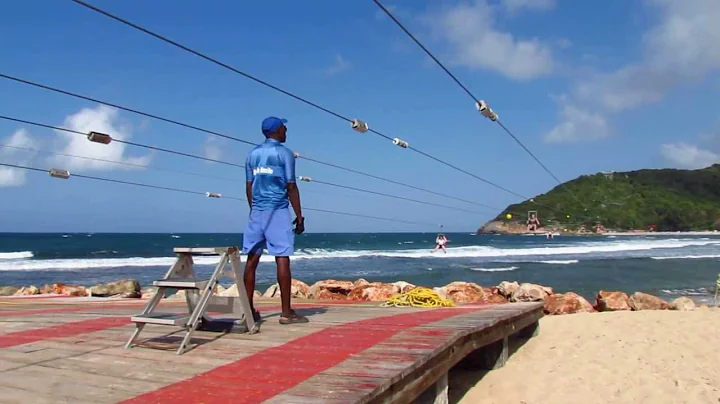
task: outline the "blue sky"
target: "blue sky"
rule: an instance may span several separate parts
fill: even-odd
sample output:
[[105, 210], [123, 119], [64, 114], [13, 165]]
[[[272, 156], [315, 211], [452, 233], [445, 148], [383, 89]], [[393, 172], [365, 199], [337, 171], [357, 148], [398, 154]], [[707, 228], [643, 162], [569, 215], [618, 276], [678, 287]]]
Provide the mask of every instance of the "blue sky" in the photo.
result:
[[[720, 161], [717, 121], [720, 57], [715, 44], [720, 43], [720, 3], [714, 0], [665, 0], [585, 2], [541, 0], [393, 1], [385, 3], [479, 98], [487, 100], [506, 125], [563, 181], [598, 171], [664, 167], [697, 168]], [[98, 0], [92, 3], [346, 116], [367, 120], [371, 127], [528, 197], [557, 185], [500, 127], [479, 115], [470, 99], [369, 0], [293, 2], [285, 1], [245, 2], [155, 2]], [[371, 134], [352, 131], [347, 123], [68, 1], [9, 2], [0, 15], [0, 72], [106, 100], [260, 143], [260, 121], [269, 114], [288, 118], [288, 147], [304, 155], [501, 208], [519, 199]], [[53, 180], [47, 174], [0, 169], [0, 231], [242, 232], [248, 211], [245, 203], [83, 180]], [[238, 179], [225, 181], [33, 153], [16, 149], [0, 149], [0, 161], [44, 168], [67, 168], [76, 173], [243, 197], [243, 170], [130, 147], [93, 145], [80, 137], [0, 120], [0, 143]], [[249, 146], [0, 79], [0, 114], [88, 131], [102, 130], [133, 141], [243, 163]], [[445, 231], [472, 231], [497, 213], [299, 160], [297, 175], [480, 211], [473, 214], [330, 188], [317, 184], [301, 184], [303, 206], [443, 224]], [[437, 231], [437, 226], [409, 225], [307, 212], [307, 231]]]

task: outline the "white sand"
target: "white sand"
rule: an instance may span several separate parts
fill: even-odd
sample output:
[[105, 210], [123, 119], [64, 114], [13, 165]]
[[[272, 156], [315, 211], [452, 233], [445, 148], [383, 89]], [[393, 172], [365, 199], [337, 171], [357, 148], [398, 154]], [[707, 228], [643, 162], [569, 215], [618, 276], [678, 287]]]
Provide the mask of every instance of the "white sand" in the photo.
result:
[[706, 308], [691, 312], [659, 311], [596, 313], [546, 317], [541, 320], [540, 333], [512, 354], [505, 367], [488, 373], [480, 372], [458, 371], [451, 373], [450, 388], [451, 402], [474, 404], [601, 403], [720, 403], [720, 310]]

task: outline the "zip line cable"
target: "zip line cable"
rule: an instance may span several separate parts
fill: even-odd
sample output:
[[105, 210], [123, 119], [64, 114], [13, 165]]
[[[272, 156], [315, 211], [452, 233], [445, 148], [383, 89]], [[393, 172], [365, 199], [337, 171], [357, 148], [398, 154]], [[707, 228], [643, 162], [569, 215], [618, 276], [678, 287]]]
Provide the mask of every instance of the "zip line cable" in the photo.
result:
[[12, 149], [29, 151], [52, 155], [59, 156], [81, 159], [91, 161], [95, 161], [121, 165], [140, 168], [177, 173], [227, 181], [238, 182], [237, 178], [233, 178], [208, 175], [194, 172], [170, 169], [146, 165], [106, 159], [89, 157], [51, 151], [33, 148], [15, 146], [7, 144], [0, 144], [0, 147]]
[[[336, 184], [329, 182], [312, 180], [310, 177], [301, 177], [317, 183], [366, 193], [433, 206], [441, 207], [464, 212], [473, 213], [481, 213], [452, 206], [432, 203], [410, 198], [403, 197], [344, 185]], [[245, 169], [245, 165], [236, 164], [225, 161], [199, 156], [192, 154], [138, 143], [115, 139], [111, 137], [112, 141], [129, 145], [186, 157], [223, 164]], [[75, 130], [22, 119], [9, 117], [10, 116], [0, 115], [0, 119], [17, 122], [49, 129], [71, 133], [84, 136], [89, 134]], [[78, 156], [52, 152], [42, 150], [25, 148], [26, 149], [47, 153], [92, 160], [103, 161], [110, 163], [130, 165], [141, 167], [150, 168], [148, 166], [140, 164], [134, 164], [82, 156]], [[185, 172], [185, 174], [206, 176], [201, 174]], [[10, 146], [8, 147], [19, 149], [24, 149], [16, 146]], [[496, 210], [502, 210], [497, 208], [487, 207]]]
[[[88, 179], [112, 183], [137, 186], [142, 187], [176, 192], [195, 195], [208, 196], [209, 193], [177, 188], [167, 187], [141, 183], [111, 179], [107, 178], [78, 174], [72, 174], [73, 177]], [[428, 225], [435, 226], [436, 224], [403, 220], [355, 213], [303, 207], [303, 210], [348, 216], [388, 221], [416, 225]], [[0, 163], [1, 166], [38, 172], [42, 172], [46, 173], [51, 172], [52, 176], [52, 170], [47, 170], [31, 167], [6, 163]], [[242, 198], [227, 196], [221, 196], [224, 198], [239, 201], [247, 202], [246, 198]], [[71, 176], [68, 172], [66, 179]]]
[[133, 23], [120, 17], [114, 15], [86, 2], [78, 0], [71, 0], [81, 5], [115, 20], [139, 30], [160, 40], [184, 50], [204, 59], [234, 72], [258, 83], [282, 93], [306, 104], [346, 121], [351, 122], [352, 120], [348, 118], [292, 93], [275, 86], [271, 84], [239, 70], [227, 64], [210, 57], [181, 44]]
[[[74, 2], [85, 7], [154, 37], [164, 42], [179, 48], [254, 81], [316, 108], [348, 122], [355, 124], [358, 120], [353, 120], [330, 110], [271, 84], [239, 70], [229, 65], [172, 40], [143, 27], [90, 4], [82, 0], [71, 0]], [[376, 130], [369, 128], [363, 121], [364, 127], [363, 131], [368, 131], [391, 141], [397, 145], [411, 150], [432, 159], [458, 171], [471, 176], [487, 184], [514, 195], [521, 196], [518, 194], [469, 172], [419, 150], [419, 149], [409, 147], [408, 143], [398, 138], [392, 138]], [[530, 198], [520, 196], [526, 200]]]
[[[191, 154], [163, 148], [127, 141], [112, 138], [112, 141], [133, 146], [182, 156], [207, 161], [233, 166], [245, 169], [245, 166], [229, 162], [195, 155]], [[80, 135], [84, 136], [88, 136], [88, 134], [83, 132], [61, 127], [49, 125], [31, 121], [0, 115], [0, 119], [22, 123], [31, 125]]]
[[[310, 182], [341, 188], [350, 190], [372, 194], [396, 199], [414, 202], [436, 207], [449, 208], [459, 211], [476, 214], [481, 213], [475, 211], [462, 209], [445, 205], [432, 203], [409, 198], [402, 197], [394, 195], [382, 193], [378, 192], [350, 186], [343, 185], [312, 179]], [[299, 177], [302, 178], [307, 178], [305, 177]]]
[[[435, 61], [438, 66], [448, 74], [452, 80], [456, 83], [472, 98], [476, 105], [480, 105], [481, 101], [453, 74], [407, 29], [379, 0], [372, 0], [388, 17], [392, 19], [394, 23], [424, 51], [429, 57]], [[540, 165], [544, 171], [548, 174], [569, 193], [582, 205], [582, 203], [546, 165], [518, 138], [496, 117], [496, 120], [499, 125], [520, 147]]]
[[[233, 179], [231, 178], [214, 176], [193, 172], [160, 168], [147, 165], [97, 158], [55, 152], [33, 148], [13, 146], [6, 144], [0, 144], [0, 147], [13, 149], [30, 151], [54, 155], [108, 163], [128, 166], [155, 170], [171, 172], [235, 182], [242, 180], [238, 178]], [[353, 187], [329, 182], [312, 179], [308, 177], [301, 176], [297, 178], [304, 182], [312, 182], [324, 185], [351, 190], [359, 192], [382, 196], [395, 199], [413, 202], [426, 205], [440, 207], [463, 212], [478, 214], [483, 214], [480, 212], [463, 209], [447, 205], [432, 203], [420, 200], [382, 193], [362, 188]]]
[[86, 96], [34, 82], [0, 73], [0, 77], [25, 84], [58, 93], [113, 107], [119, 109], [134, 113], [139, 115], [169, 123], [216, 136], [236, 141], [250, 145], [255, 146], [258, 144], [252, 142], [213, 131], [159, 116], [127, 107], [96, 99]]
[[[257, 146], [259, 144], [242, 139], [219, 133], [211, 130], [163, 117], [105, 101], [49, 86], [12, 76], [0, 73], [0, 77], [46, 90], [93, 102], [109, 106], [140, 115], [195, 130], [233, 140], [253, 146]], [[298, 158], [306, 160], [314, 163], [331, 167], [389, 183], [396, 185], [446, 198], [495, 210], [502, 210], [495, 207], [461, 198], [448, 195], [420, 187], [378, 176], [361, 171], [326, 162], [298, 154]]]

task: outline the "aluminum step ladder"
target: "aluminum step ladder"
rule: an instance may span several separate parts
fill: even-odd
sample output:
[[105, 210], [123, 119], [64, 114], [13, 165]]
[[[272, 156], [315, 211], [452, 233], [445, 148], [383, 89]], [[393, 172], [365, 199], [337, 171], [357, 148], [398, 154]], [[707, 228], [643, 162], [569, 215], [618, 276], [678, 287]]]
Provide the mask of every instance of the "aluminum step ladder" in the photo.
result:
[[[135, 323], [136, 328], [124, 348], [129, 349], [146, 324], [164, 325], [184, 328], [185, 335], [177, 351], [178, 355], [184, 354], [194, 332], [202, 324], [209, 324], [214, 320], [205, 313], [209, 311], [224, 313], [231, 313], [239, 318], [239, 324], [244, 325], [251, 335], [260, 330], [253, 317], [243, 281], [240, 256], [237, 247], [213, 247], [211, 248], [174, 248], [177, 258], [162, 280], [153, 281], [153, 286], [157, 287], [157, 291], [140, 314], [131, 317], [131, 321]], [[184, 290], [187, 307], [187, 313], [163, 313], [154, 311], [168, 290]], [[193, 268], [193, 256], [220, 256], [220, 261], [208, 281], [198, 279]], [[235, 279], [239, 297], [228, 297], [212, 296], [221, 276], [228, 276]], [[224, 270], [229, 262], [232, 272], [228, 273]]]

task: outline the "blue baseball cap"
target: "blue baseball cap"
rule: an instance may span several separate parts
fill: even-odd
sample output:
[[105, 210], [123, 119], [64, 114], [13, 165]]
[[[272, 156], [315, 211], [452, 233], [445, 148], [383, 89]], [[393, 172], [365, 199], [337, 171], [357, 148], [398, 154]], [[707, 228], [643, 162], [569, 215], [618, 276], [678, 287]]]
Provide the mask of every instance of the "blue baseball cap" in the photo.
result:
[[267, 136], [269, 134], [274, 132], [280, 128], [284, 123], [288, 123], [286, 119], [282, 119], [275, 117], [269, 117], [264, 119], [262, 123], [262, 130], [263, 134]]

